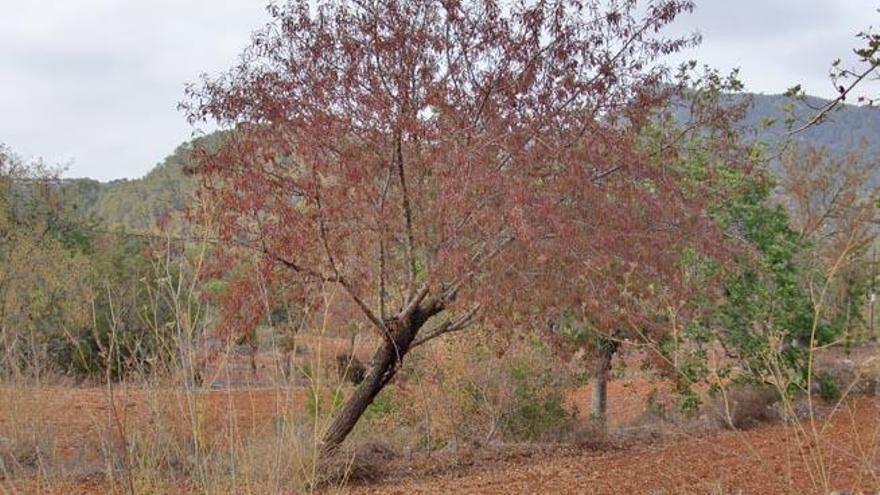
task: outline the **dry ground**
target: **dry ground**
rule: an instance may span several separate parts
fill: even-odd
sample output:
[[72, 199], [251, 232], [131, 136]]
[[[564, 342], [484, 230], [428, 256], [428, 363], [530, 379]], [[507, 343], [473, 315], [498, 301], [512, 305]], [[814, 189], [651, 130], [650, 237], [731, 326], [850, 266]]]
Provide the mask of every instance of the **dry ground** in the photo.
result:
[[[681, 433], [655, 438], [642, 438], [610, 443], [599, 448], [583, 447], [499, 446], [478, 451], [444, 452], [432, 455], [401, 456], [394, 460], [386, 477], [378, 482], [352, 485], [349, 492], [356, 494], [474, 493], [773, 493], [824, 493], [816, 468], [810, 466], [809, 449], [797, 439], [791, 426], [777, 423], [762, 425], [743, 432], [729, 431], [704, 432], [696, 435]], [[820, 441], [831, 487], [847, 493], [872, 492], [880, 489], [880, 399], [861, 397], [835, 413]], [[21, 493], [108, 493], [106, 480], [86, 477], [74, 483], [61, 483], [48, 486], [37, 483], [18, 484]], [[59, 414], [58, 421], [67, 422], [69, 435], [63, 441], [72, 443], [89, 426], [84, 422], [70, 419], [79, 411], [93, 407], [99, 412], [101, 407], [85, 405], [97, 391], [74, 391], [63, 396], [81, 402], [70, 414]], [[247, 409], [257, 412], [255, 419], [271, 416], [272, 399], [267, 396], [260, 400], [260, 392], [247, 392], [251, 397], [233, 393], [232, 398], [248, 404]], [[186, 483], [156, 488], [158, 493], [188, 492]], [[60, 413], [64, 408], [60, 407], [48, 413]]]
[[[632, 440], [600, 449], [580, 448], [551, 448], [524, 453], [477, 458], [470, 465], [448, 469], [438, 468], [429, 476], [399, 474], [382, 483], [355, 487], [351, 492], [359, 494], [468, 493], [608, 493], [732, 493], [755, 494], [784, 493], [825, 493], [815, 468], [808, 469], [809, 453], [807, 448], [800, 449], [792, 427], [781, 424], [766, 424], [743, 432], [727, 431], [704, 432], [698, 435], [679, 434], [668, 437]], [[874, 492], [880, 489], [880, 444], [880, 399], [860, 398], [835, 414], [820, 442], [831, 487], [845, 493]], [[435, 463], [443, 465], [444, 459], [438, 458]]]
[[[346, 491], [357, 494], [470, 493], [824, 493], [834, 489], [848, 493], [880, 491], [880, 398], [860, 395], [816, 422], [819, 433], [815, 438], [798, 436], [796, 426], [779, 422], [764, 423], [744, 431], [684, 428], [644, 421], [645, 398], [657, 385], [643, 380], [618, 380], [611, 382], [610, 399], [613, 431], [622, 432], [603, 444], [575, 446], [499, 445], [477, 449], [449, 450], [425, 454], [398, 452], [383, 468], [375, 481], [351, 483]], [[270, 434], [279, 415], [303, 412], [306, 400], [303, 387], [253, 387], [199, 391], [198, 411], [192, 411], [192, 401], [183, 393], [169, 389], [57, 387], [32, 387], [0, 390], [7, 403], [1, 408], [0, 431], [11, 421], [37, 417], [39, 426], [53, 433], [52, 450], [70, 463], [71, 480], [46, 481], [32, 480], [3, 481], [0, 472], [0, 490], [12, 493], [109, 493], [109, 482], [102, 474], [101, 444], [111, 442], [119, 428], [136, 431], [153, 421], [196, 414], [204, 421], [207, 442], [222, 442], [230, 430], [255, 435]], [[183, 481], [167, 481], [150, 488], [152, 493], [196, 492], [196, 488]], [[583, 401], [590, 395], [586, 386], [573, 393], [572, 400]], [[810, 421], [802, 423], [810, 431]]]

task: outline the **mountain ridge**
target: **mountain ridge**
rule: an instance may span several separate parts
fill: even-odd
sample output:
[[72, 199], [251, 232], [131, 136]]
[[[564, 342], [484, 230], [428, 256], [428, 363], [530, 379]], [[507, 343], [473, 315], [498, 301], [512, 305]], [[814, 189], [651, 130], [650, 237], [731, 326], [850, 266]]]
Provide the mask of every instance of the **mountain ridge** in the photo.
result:
[[[140, 231], [149, 230], [162, 215], [182, 211], [195, 188], [196, 180], [184, 171], [191, 162], [190, 152], [195, 143], [218, 146], [224, 133], [217, 131], [180, 144], [173, 152], [142, 177], [134, 179], [119, 179], [103, 182], [88, 178], [67, 178], [62, 180], [64, 191], [76, 210], [85, 215], [92, 215], [106, 228], [123, 228]], [[866, 156], [880, 157], [880, 108], [863, 106], [841, 105], [838, 109], [830, 112], [821, 124], [809, 127], [793, 136], [794, 142], [825, 148], [833, 155], [840, 155], [857, 149], [863, 145]], [[787, 136], [786, 117], [793, 116], [799, 120], [806, 120], [816, 112], [815, 108], [825, 106], [829, 100], [808, 96], [800, 100], [782, 95], [754, 93], [740, 93], [732, 96], [734, 102], [750, 97], [751, 104], [741, 124], [742, 128], [755, 134], [748, 139], [765, 142], [772, 146], [780, 143]]]

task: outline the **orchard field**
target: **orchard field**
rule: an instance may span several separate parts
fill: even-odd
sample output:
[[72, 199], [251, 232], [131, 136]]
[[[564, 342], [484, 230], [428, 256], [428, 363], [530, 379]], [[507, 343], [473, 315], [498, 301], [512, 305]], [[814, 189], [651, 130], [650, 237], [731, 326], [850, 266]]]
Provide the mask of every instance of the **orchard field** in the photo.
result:
[[[872, 493], [880, 491], [880, 321], [877, 311], [880, 241], [880, 34], [862, 24], [877, 8], [836, 3], [833, 15], [774, 3], [675, 0], [294, 0], [269, 2], [241, 47], [214, 22], [242, 20], [236, 2], [181, 1], [172, 16], [163, 2], [107, 3], [70, 0], [42, 10], [22, 1], [0, 19], [0, 36], [14, 37], [15, 65], [0, 64], [19, 83], [0, 104], [0, 138], [21, 137], [23, 146], [0, 144], [0, 487], [8, 493]], [[191, 136], [145, 176], [133, 180], [127, 161], [175, 129], [155, 103], [168, 79], [175, 79], [175, 119]], [[34, 156], [36, 134], [53, 156], [103, 156], [103, 181], [70, 177], [82, 164]], [[748, 54], [734, 57], [700, 35], [703, 22], [711, 33], [739, 22], [727, 35]], [[845, 40], [814, 47], [814, 32], [839, 32], [846, 21]], [[829, 89], [814, 98], [799, 77], [816, 82], [814, 64]], [[235, 43], [238, 57], [213, 69], [209, 59]], [[136, 106], [108, 128], [105, 117], [126, 105]], [[773, 94], [745, 84], [774, 79]], [[135, 35], [156, 12], [164, 20]], [[206, 50], [177, 67], [186, 50]], [[63, 132], [36, 131], [76, 120]], [[83, 135], [79, 120], [101, 129]], [[760, 70], [729, 69], [734, 61]], [[33, 97], [45, 85], [53, 95]]]

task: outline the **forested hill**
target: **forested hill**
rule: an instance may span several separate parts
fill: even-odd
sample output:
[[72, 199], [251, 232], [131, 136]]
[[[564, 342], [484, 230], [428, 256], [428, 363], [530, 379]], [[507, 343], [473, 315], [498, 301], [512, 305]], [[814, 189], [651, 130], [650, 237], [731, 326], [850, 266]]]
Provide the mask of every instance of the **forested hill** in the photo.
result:
[[[107, 229], [120, 227], [137, 231], [149, 229], [161, 215], [182, 210], [195, 187], [195, 179], [184, 173], [192, 143], [188, 142], [181, 145], [144, 177], [132, 180], [120, 180], [104, 183], [89, 179], [73, 179], [65, 181], [65, 191], [70, 202], [86, 215], [94, 215]], [[855, 149], [864, 141], [869, 155], [880, 158], [880, 109], [845, 105], [830, 113], [822, 124], [811, 127], [796, 135], [795, 140], [808, 144], [827, 147], [832, 153], [843, 153]], [[786, 134], [786, 106], [794, 105], [795, 114], [803, 119], [815, 112], [808, 106], [821, 107], [827, 101], [810, 97], [805, 102], [794, 102], [785, 96], [752, 94], [735, 96], [752, 98], [751, 110], [743, 121], [743, 129], [758, 129], [752, 138], [775, 144]], [[198, 139], [209, 145], [216, 145], [223, 138], [219, 132]], [[767, 122], [775, 122], [767, 128]]]
[[71, 179], [63, 181], [63, 189], [66, 201], [85, 216], [92, 216], [105, 227], [110, 229], [121, 228], [132, 231], [148, 231], [162, 215], [182, 211], [187, 204], [195, 188], [196, 183], [195, 178], [184, 172], [191, 159], [190, 151], [195, 143], [204, 144], [210, 147], [219, 143], [222, 138], [222, 133], [213, 133], [180, 145], [151, 171], [142, 178], [130, 180], [122, 179], [104, 183], [91, 179]]

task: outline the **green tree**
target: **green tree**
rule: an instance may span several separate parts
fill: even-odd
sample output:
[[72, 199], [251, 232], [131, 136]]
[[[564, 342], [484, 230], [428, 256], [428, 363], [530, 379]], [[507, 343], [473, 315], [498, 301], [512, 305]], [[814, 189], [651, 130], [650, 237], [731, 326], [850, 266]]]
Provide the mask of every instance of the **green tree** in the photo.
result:
[[[809, 344], [814, 314], [810, 296], [802, 285], [802, 270], [796, 261], [809, 247], [792, 227], [784, 206], [771, 204], [772, 180], [765, 172], [752, 178], [731, 174], [727, 179], [729, 186], [737, 189], [740, 193], [718, 206], [718, 216], [727, 233], [739, 244], [732, 269], [725, 283], [726, 298], [719, 314], [719, 341], [745, 373], [739, 377], [765, 381], [773, 381], [772, 367], [776, 356], [781, 357], [781, 362], [794, 372], [792, 384], [803, 384], [805, 379], [804, 346]], [[819, 342], [829, 342], [834, 336], [835, 328], [823, 324], [818, 333]]]
[[4, 147], [0, 147], [0, 344], [2, 351], [0, 366], [6, 375], [40, 377], [52, 362], [52, 358], [79, 327], [86, 325], [89, 319], [88, 307], [93, 294], [88, 279], [90, 263], [88, 255], [88, 235], [67, 217], [63, 204], [58, 197], [58, 171], [39, 162], [25, 162]]

